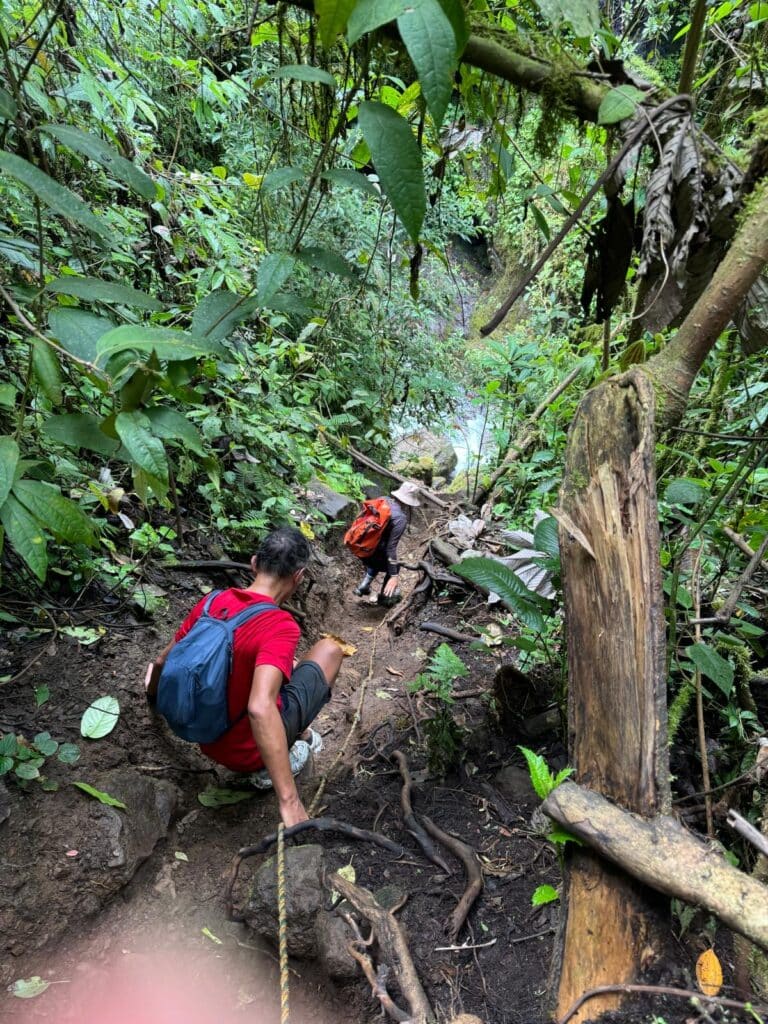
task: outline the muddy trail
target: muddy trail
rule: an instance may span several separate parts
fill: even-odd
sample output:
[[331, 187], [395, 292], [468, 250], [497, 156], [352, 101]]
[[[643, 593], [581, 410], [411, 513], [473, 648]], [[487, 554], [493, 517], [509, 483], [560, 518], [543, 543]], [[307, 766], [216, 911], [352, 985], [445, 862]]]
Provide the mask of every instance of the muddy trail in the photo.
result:
[[[33, 737], [42, 732], [80, 746], [81, 758], [70, 767], [49, 756], [43, 771], [59, 790], [46, 793], [38, 782], [0, 785], [0, 1020], [7, 1021], [186, 1021], [278, 1021], [279, 995], [274, 909], [248, 910], [248, 925], [228, 919], [224, 893], [233, 856], [277, 828], [277, 808], [273, 795], [243, 790], [234, 777], [173, 736], [146, 707], [141, 684], [145, 667], [203, 591], [243, 580], [197, 572], [171, 572], [147, 569], [147, 584], [165, 590], [168, 604], [150, 623], [84, 598], [68, 610], [51, 604], [31, 620], [29, 608], [3, 606], [25, 624], [11, 626], [2, 645], [0, 673], [14, 678], [2, 687], [0, 730]], [[422, 983], [439, 1021], [472, 1012], [489, 1024], [534, 1024], [548, 1020], [546, 990], [558, 916], [557, 905], [531, 906], [534, 889], [561, 880], [555, 853], [534, 813], [537, 805], [517, 743], [533, 745], [559, 769], [566, 755], [554, 733], [531, 740], [521, 723], [547, 708], [552, 697], [545, 678], [534, 680], [498, 713], [493, 682], [510, 649], [453, 646], [468, 668], [451, 711], [459, 746], [457, 764], [443, 776], [429, 767], [424, 738], [435, 702], [407, 689], [442, 639], [418, 629], [426, 618], [473, 633], [494, 617], [481, 596], [436, 591], [398, 636], [384, 621], [388, 611], [352, 595], [359, 569], [335, 541], [313, 566], [311, 585], [296, 597], [306, 647], [325, 631], [339, 635], [358, 649], [344, 664], [333, 698], [316, 723], [325, 748], [298, 780], [306, 807], [345, 743], [345, 756], [329, 778], [317, 813], [379, 832], [404, 848], [404, 857], [337, 834], [309, 832], [296, 842], [312, 845], [325, 873], [352, 866], [355, 880], [388, 905], [403, 904], [397, 913]], [[318, 899], [329, 908], [327, 892], [296, 893], [295, 931], [302, 956], [291, 959], [290, 982], [292, 1021], [362, 1022], [381, 1019], [381, 1006], [338, 940], [319, 953], [305, 904]], [[446, 852], [450, 875], [429, 862], [404, 825], [396, 750], [405, 755], [412, 773], [416, 810], [477, 851], [484, 888], [455, 941], [446, 937], [447, 924], [466, 886], [462, 864]], [[94, 698], [116, 696], [121, 712], [115, 728], [103, 739], [81, 739], [81, 714]], [[438, 525], [419, 513], [400, 548], [405, 562], [415, 564]], [[652, 1020], [652, 1010], [670, 1022], [692, 1019], [680, 1005], [655, 1001], [652, 1006], [638, 1002], [616, 1021]], [[239, 909], [253, 903], [248, 894], [266, 855], [244, 861], [233, 896]], [[20, 999], [5, 991], [16, 980], [36, 977], [48, 988], [34, 999]], [[65, 624], [105, 630], [98, 642], [86, 644], [60, 630]], [[106, 806], [74, 786], [81, 781], [123, 802], [125, 809]], [[679, 965], [664, 964], [663, 981], [684, 985], [690, 980]], [[405, 572], [404, 589], [407, 596], [418, 576]], [[198, 798], [211, 799], [239, 801], [204, 807]]]

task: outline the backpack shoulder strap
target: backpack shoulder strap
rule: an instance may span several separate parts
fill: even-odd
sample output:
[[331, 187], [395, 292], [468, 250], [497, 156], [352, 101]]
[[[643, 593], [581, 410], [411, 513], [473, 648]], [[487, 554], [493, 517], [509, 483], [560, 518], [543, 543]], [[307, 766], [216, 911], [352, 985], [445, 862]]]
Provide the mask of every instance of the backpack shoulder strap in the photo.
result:
[[201, 613], [201, 617], [211, 617], [210, 610], [213, 600], [224, 591], [219, 590], [215, 590], [210, 592], [206, 600]]
[[238, 627], [261, 613], [273, 610], [279, 610], [279, 606], [271, 602], [257, 602], [250, 605], [231, 618], [223, 620], [233, 631]]

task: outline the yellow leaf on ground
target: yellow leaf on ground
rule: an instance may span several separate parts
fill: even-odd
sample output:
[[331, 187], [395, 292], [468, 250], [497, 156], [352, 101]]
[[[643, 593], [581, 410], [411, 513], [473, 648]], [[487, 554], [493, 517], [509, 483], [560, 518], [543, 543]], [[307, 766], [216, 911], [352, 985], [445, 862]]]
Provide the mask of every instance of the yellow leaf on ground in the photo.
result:
[[698, 959], [696, 965], [696, 975], [698, 984], [704, 995], [711, 996], [717, 996], [721, 989], [723, 981], [723, 974], [720, 962], [713, 950], [709, 949], [703, 952]]
[[353, 656], [356, 653], [357, 649], [354, 645], [348, 643], [341, 638], [331, 633], [321, 633], [322, 638], [330, 639], [340, 647], [345, 657]]

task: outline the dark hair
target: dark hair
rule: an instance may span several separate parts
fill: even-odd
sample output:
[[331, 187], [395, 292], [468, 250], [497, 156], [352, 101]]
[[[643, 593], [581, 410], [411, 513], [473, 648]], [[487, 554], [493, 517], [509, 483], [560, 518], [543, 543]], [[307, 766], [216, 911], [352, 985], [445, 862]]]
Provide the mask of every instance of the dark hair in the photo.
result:
[[287, 578], [307, 565], [311, 556], [311, 550], [308, 541], [300, 531], [292, 527], [282, 527], [267, 535], [261, 543], [255, 555], [257, 571], [280, 578]]

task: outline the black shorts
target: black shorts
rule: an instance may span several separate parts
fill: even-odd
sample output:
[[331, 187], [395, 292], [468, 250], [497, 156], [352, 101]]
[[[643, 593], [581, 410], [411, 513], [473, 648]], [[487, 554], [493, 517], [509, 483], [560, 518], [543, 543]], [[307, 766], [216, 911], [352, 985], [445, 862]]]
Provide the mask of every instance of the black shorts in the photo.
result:
[[331, 697], [331, 690], [319, 665], [315, 661], [308, 660], [300, 662], [294, 670], [289, 681], [280, 688], [281, 705], [280, 713], [285, 727], [289, 748], [303, 731], [307, 729]]

